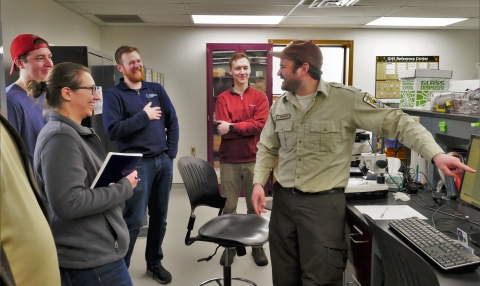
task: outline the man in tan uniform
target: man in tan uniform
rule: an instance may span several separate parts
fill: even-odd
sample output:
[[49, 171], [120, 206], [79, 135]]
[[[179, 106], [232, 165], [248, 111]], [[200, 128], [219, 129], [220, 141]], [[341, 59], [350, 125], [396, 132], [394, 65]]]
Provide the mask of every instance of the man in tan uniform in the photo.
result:
[[344, 228], [345, 224], [345, 203], [344, 188], [348, 183], [351, 152], [353, 147], [356, 129], [364, 129], [389, 138], [397, 138], [408, 147], [419, 152], [428, 160], [432, 160], [447, 175], [454, 175], [453, 169], [457, 171], [465, 170], [475, 172], [454, 157], [445, 155], [428, 131], [399, 109], [389, 108], [367, 93], [355, 88], [321, 80], [322, 55], [320, 49], [311, 41], [294, 41], [281, 52], [270, 52], [281, 59], [278, 74], [283, 80], [282, 89], [288, 91], [278, 98], [271, 108], [267, 122], [261, 134], [254, 173], [252, 202], [258, 216], [263, 212], [266, 205], [263, 187], [277, 156], [279, 160], [273, 172], [277, 180], [273, 187], [274, 197], [273, 201], [274, 207], [271, 214], [269, 240], [272, 266], [273, 286], [341, 285], [347, 257]]

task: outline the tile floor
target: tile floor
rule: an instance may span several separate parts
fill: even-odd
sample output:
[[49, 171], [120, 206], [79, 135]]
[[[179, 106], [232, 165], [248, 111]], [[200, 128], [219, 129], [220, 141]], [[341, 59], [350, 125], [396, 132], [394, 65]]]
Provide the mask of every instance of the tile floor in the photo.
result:
[[[164, 255], [163, 266], [171, 272], [173, 279], [169, 286], [193, 286], [212, 278], [223, 276], [223, 269], [219, 262], [223, 249], [219, 248], [216, 255], [209, 262], [197, 262], [198, 259], [208, 257], [214, 253], [216, 245], [204, 242], [197, 242], [189, 246], [184, 243], [190, 211], [190, 206], [187, 194], [183, 186], [176, 183], [172, 189], [169, 205], [167, 232], [163, 243]], [[255, 264], [251, 255], [251, 249], [247, 249], [247, 254], [242, 257], [236, 256], [232, 267], [232, 275], [249, 279], [253, 281], [259, 286], [267, 286], [272, 285], [271, 268], [270, 263], [266, 266], [260, 267]], [[146, 286], [161, 285], [145, 274], [145, 267], [144, 253], [146, 241], [146, 237], [139, 237], [134, 250], [129, 271], [135, 286]], [[195, 212], [197, 217], [192, 235], [196, 235], [198, 228], [210, 219], [217, 215], [218, 210], [206, 207], [199, 207]], [[237, 213], [246, 213], [246, 204], [244, 198], [239, 198]], [[269, 259], [269, 247], [268, 242], [264, 247]], [[232, 285], [249, 285], [245, 283], [233, 282]], [[213, 282], [207, 285], [218, 285]], [[263, 215], [270, 216], [269, 212]]]

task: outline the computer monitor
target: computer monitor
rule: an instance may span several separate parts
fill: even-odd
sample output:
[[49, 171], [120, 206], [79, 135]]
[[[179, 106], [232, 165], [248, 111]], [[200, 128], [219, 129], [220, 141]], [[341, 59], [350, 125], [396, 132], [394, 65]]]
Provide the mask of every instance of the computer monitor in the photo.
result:
[[474, 173], [464, 172], [460, 188], [460, 195], [459, 200], [477, 209], [480, 209], [480, 135], [471, 135], [471, 137], [467, 155], [467, 165], [478, 172]]

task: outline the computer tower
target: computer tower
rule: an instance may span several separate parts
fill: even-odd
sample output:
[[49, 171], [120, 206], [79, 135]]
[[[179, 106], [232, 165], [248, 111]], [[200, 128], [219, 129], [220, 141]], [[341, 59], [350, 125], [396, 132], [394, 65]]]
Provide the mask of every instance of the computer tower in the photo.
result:
[[[71, 62], [83, 65], [87, 67], [91, 70], [91, 74], [95, 82], [96, 86], [101, 86], [103, 95], [109, 88], [114, 87], [115, 81], [114, 75], [115, 65], [113, 57], [93, 49], [86, 46], [51, 46], [52, 57], [54, 64], [65, 62]], [[116, 144], [108, 139], [104, 130], [102, 118], [102, 114], [96, 114], [86, 118], [82, 121], [82, 125], [93, 128], [98, 136], [99, 136], [107, 152], [117, 152]]]

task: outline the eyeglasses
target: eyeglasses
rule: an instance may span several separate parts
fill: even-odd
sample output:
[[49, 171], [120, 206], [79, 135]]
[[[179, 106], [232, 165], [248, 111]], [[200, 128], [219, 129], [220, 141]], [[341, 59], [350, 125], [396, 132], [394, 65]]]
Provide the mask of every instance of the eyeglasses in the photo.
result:
[[92, 95], [95, 95], [96, 91], [96, 86], [92, 86], [90, 87], [72, 87], [71, 89], [75, 90], [82, 89], [86, 89], [90, 90]]

